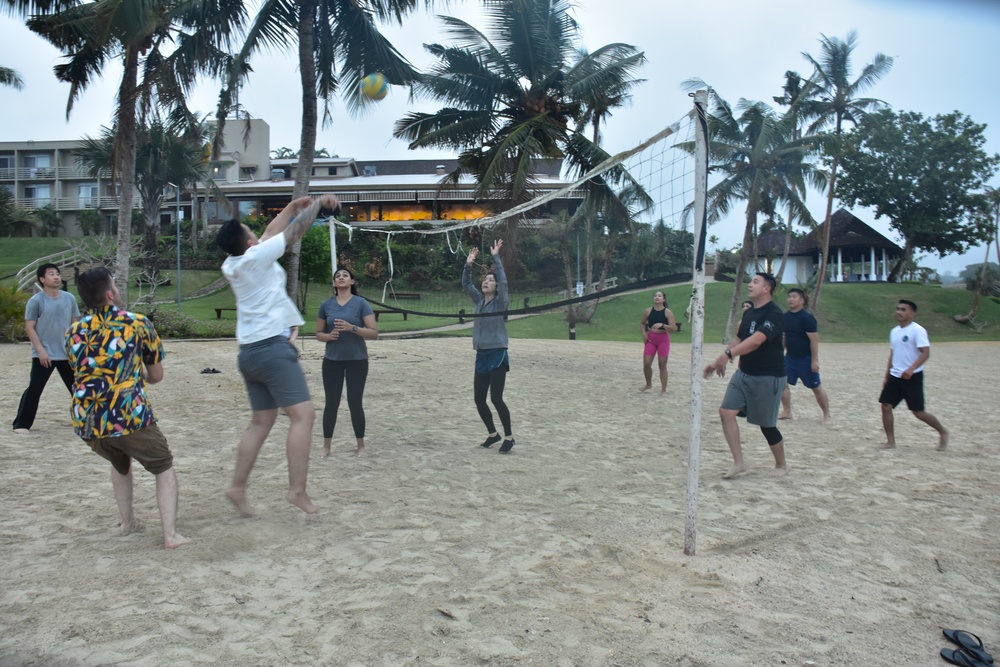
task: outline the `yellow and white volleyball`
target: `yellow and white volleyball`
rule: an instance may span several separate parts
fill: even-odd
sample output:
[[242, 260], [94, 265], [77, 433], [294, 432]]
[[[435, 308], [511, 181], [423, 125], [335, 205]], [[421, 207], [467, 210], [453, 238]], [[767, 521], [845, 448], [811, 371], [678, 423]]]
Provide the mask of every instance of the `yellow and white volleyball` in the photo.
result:
[[389, 88], [388, 83], [384, 75], [380, 73], [372, 73], [363, 78], [361, 84], [361, 90], [365, 97], [374, 100], [381, 100], [387, 95]]

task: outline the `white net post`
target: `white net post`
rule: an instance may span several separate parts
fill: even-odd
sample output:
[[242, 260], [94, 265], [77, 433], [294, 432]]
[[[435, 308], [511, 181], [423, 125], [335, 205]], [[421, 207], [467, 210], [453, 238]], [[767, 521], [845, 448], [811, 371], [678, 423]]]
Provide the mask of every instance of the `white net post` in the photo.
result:
[[692, 323], [690, 414], [691, 418], [687, 473], [686, 506], [684, 538], [684, 555], [695, 555], [697, 528], [702, 397], [703, 378], [702, 373], [705, 307], [704, 298], [704, 262], [707, 228], [706, 206], [708, 161], [707, 91], [699, 90], [694, 95], [693, 121], [695, 126], [695, 168], [694, 241], [695, 245], [693, 273], [693, 286], [690, 310]]
[[331, 274], [331, 281], [335, 275], [338, 267], [337, 262], [336, 233], [336, 219], [332, 214], [327, 221], [329, 231], [331, 259], [331, 265], [332, 269]]

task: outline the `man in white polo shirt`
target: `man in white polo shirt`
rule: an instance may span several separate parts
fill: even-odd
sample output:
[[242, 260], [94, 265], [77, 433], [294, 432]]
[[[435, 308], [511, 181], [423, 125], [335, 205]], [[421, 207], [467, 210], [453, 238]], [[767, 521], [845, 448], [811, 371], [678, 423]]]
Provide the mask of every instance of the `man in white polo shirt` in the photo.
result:
[[291, 202], [273, 219], [259, 239], [247, 226], [234, 219], [223, 224], [217, 236], [217, 243], [229, 256], [222, 265], [222, 272], [232, 287], [237, 303], [237, 339], [239, 346], [238, 366], [245, 382], [252, 411], [251, 422], [240, 439], [232, 484], [225, 493], [241, 514], [251, 514], [246, 497], [246, 486], [258, 454], [277, 417], [279, 408], [283, 408], [291, 422], [287, 439], [289, 481], [288, 502], [310, 514], [318, 511], [306, 492], [307, 471], [315, 412], [295, 348], [288, 344], [287, 330], [305, 323], [286, 290], [286, 274], [277, 260], [308, 231], [321, 209], [336, 211], [340, 202], [334, 195], [324, 195], [316, 199], [302, 197]]

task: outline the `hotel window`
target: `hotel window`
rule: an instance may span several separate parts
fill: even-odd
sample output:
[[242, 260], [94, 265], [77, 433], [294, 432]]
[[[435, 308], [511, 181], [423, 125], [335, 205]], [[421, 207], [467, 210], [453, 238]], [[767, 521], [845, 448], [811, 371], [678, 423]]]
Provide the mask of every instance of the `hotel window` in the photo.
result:
[[97, 184], [80, 184], [78, 188], [79, 208], [99, 208], [99, 188]]
[[25, 186], [24, 190], [25, 198], [33, 200], [32, 205], [36, 207], [43, 207], [51, 204], [51, 188], [47, 185], [35, 185], [33, 186]]

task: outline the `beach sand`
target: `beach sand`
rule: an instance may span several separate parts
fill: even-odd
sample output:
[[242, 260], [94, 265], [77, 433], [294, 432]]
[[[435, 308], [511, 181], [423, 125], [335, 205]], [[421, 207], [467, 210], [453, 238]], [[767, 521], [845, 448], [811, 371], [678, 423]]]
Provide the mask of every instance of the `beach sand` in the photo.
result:
[[[302, 356], [318, 411], [308, 489], [322, 513], [309, 517], [286, 503], [285, 418], [280, 418], [256, 465], [248, 495], [257, 517], [241, 519], [222, 495], [232, 472], [237, 440], [250, 416], [232, 342], [166, 342], [165, 380], [148, 391], [173, 452], [180, 485], [179, 531], [194, 541], [174, 551], [164, 551], [151, 474], [137, 470], [135, 504], [144, 532], [119, 537], [108, 466], [71, 433], [66, 393], [53, 375], [31, 436], [0, 429], [0, 665], [170, 665], [520, 666], [937, 665], [942, 626], [975, 632], [1000, 656], [1000, 400], [1000, 345], [934, 343], [927, 371], [928, 409], [952, 430], [950, 450], [936, 452], [937, 434], [900, 407], [896, 412], [898, 449], [876, 451], [883, 438], [878, 401], [888, 345], [822, 345], [822, 373], [835, 421], [826, 427], [810, 390], [793, 387], [794, 421], [780, 423], [792, 472], [779, 480], [765, 475], [774, 464], [759, 429], [741, 424], [748, 473], [731, 482], [719, 478], [732, 465], [716, 415], [728, 378], [704, 383], [696, 555], [683, 555], [690, 416], [690, 346], [673, 347], [667, 396], [637, 392], [642, 381], [640, 344], [513, 340], [506, 394], [518, 443], [509, 457], [476, 446], [486, 436], [472, 401], [472, 350], [469, 338], [374, 341], [366, 396], [368, 459], [357, 459], [345, 400], [330, 459], [321, 459], [322, 345], [307, 339]], [[27, 345], [0, 345], [1, 399], [9, 425], [29, 372]]]

